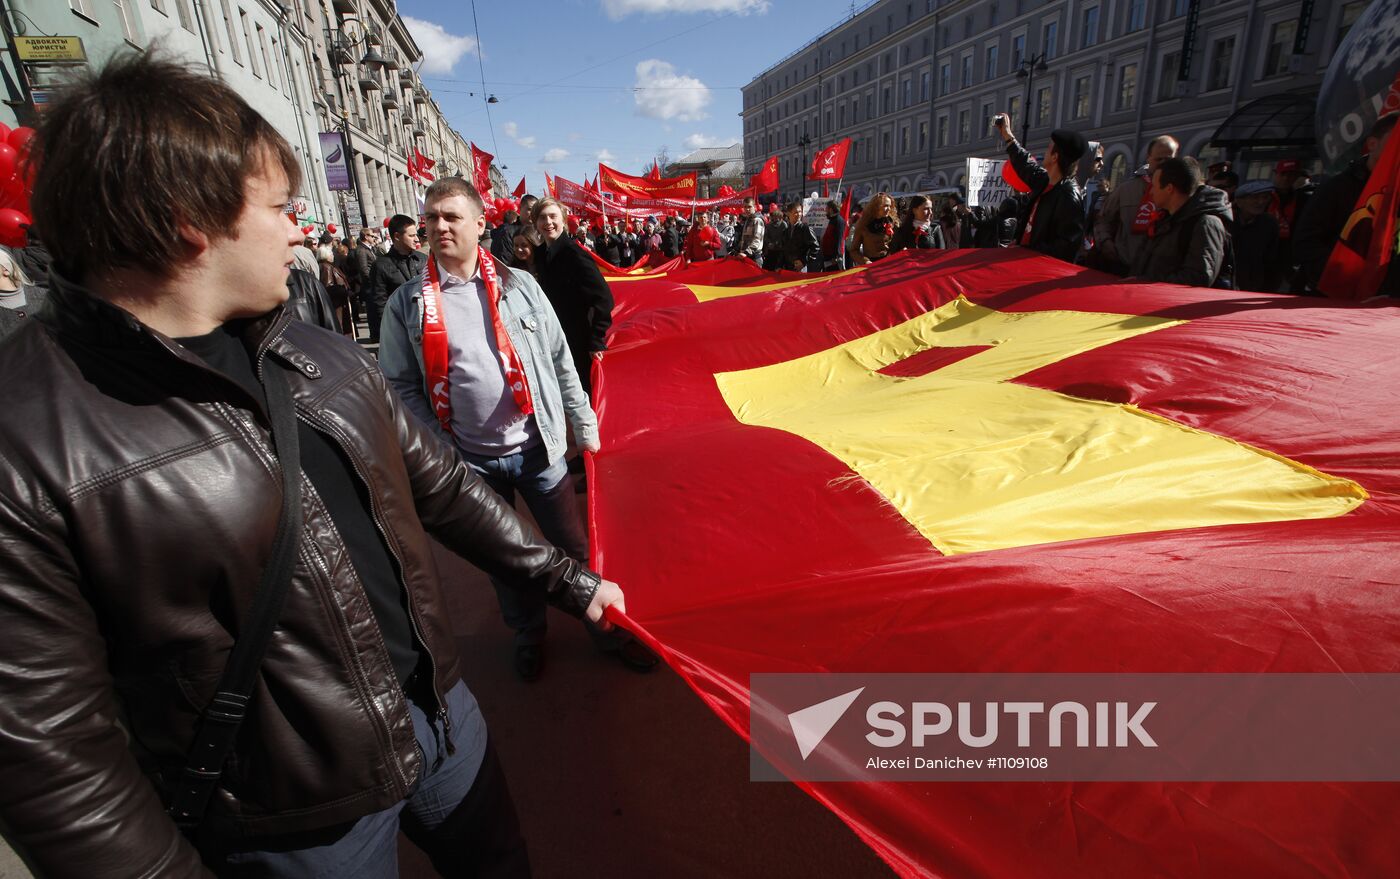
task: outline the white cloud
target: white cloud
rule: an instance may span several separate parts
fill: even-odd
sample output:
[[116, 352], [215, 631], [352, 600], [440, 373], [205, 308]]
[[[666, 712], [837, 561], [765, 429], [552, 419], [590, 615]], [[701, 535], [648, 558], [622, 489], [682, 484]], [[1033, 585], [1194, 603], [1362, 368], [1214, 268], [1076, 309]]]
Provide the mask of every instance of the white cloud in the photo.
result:
[[606, 14], [615, 21], [634, 14], [657, 15], [675, 13], [691, 13], [710, 12], [747, 14], [752, 13], [762, 14], [768, 12], [769, 0], [602, 0], [602, 6]]
[[570, 151], [560, 148], [552, 148], [545, 153], [540, 161], [544, 164], [552, 164], [560, 162], [570, 157]]
[[596, 155], [597, 161], [602, 163], [616, 166], [616, 156], [606, 149], [602, 149]]
[[648, 59], [637, 64], [634, 96], [638, 115], [662, 120], [695, 121], [706, 118], [705, 108], [713, 101], [710, 91], [699, 79], [678, 74], [673, 65], [658, 59]]
[[441, 25], [408, 16], [401, 16], [414, 40], [423, 52], [422, 73], [450, 74], [459, 59], [465, 54], [477, 49], [476, 39], [470, 36], [460, 36], [449, 34]]
[[502, 127], [502, 131], [520, 147], [527, 150], [532, 150], [536, 147], [537, 140], [535, 136], [519, 136], [519, 127], [515, 121], [506, 121]]
[[714, 137], [700, 133], [695, 133], [685, 138], [683, 143], [686, 148], [692, 150], [713, 147], [724, 147], [739, 143], [740, 139], [736, 137], [732, 138]]

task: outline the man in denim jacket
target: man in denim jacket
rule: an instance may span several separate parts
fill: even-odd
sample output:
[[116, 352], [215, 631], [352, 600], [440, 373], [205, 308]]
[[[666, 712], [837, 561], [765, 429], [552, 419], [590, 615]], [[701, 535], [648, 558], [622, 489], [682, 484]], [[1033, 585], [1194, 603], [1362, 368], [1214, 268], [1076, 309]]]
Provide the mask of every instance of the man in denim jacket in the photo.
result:
[[[511, 505], [518, 489], [545, 536], [576, 559], [587, 560], [588, 546], [565, 461], [567, 417], [581, 451], [599, 451], [597, 419], [581, 384], [559, 321], [534, 278], [493, 260], [497, 291], [493, 304], [478, 242], [484, 223], [484, 205], [473, 185], [461, 178], [443, 178], [429, 187], [425, 197], [425, 216], [438, 285], [437, 306], [446, 335], [446, 374], [433, 379], [425, 368], [424, 275], [397, 288], [388, 301], [381, 332], [380, 367], [409, 410], [447, 441]], [[536, 680], [542, 669], [547, 605], [536, 596], [493, 578], [506, 624], [515, 630], [515, 669], [523, 680]], [[635, 670], [650, 670], [658, 661], [643, 645], [617, 633], [605, 634], [590, 625], [596, 643]], [[440, 384], [439, 405], [435, 410], [430, 384]], [[523, 387], [512, 376], [516, 365], [524, 375]]]

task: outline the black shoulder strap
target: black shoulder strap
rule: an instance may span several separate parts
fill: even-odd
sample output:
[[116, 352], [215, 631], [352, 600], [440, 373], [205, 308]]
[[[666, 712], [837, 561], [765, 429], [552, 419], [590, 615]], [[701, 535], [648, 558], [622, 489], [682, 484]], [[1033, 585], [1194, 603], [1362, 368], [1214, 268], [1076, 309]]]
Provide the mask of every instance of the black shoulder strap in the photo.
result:
[[195, 733], [182, 774], [170, 796], [169, 814], [187, 834], [197, 828], [221, 777], [254, 688], [260, 666], [276, 624], [282, 612], [297, 554], [302, 527], [301, 474], [295, 407], [284, 370], [269, 358], [263, 362], [262, 377], [270, 414], [273, 441], [282, 473], [283, 493], [278, 530], [253, 603], [241, 627], [214, 696], [205, 709]]

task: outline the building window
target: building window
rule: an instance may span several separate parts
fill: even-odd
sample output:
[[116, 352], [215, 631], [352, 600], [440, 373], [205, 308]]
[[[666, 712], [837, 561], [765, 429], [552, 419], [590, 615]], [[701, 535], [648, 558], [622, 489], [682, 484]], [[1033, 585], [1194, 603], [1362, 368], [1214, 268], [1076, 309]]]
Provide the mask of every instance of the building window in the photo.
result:
[[255, 50], [247, 13], [240, 8], [239, 14], [246, 45], [248, 51], [249, 63], [250, 68], [255, 76], [262, 77], [262, 72], [257, 62], [256, 50]]
[[990, 136], [993, 132], [992, 121], [994, 114], [993, 104], [989, 102], [982, 105], [982, 137]]
[[1022, 102], [1022, 98], [1018, 95], [1010, 98], [1008, 102], [1008, 114], [1013, 121], [1017, 120], [1021, 118]]
[[930, 98], [930, 74], [927, 70], [921, 74], [920, 87], [920, 102], [927, 102]]
[[995, 26], [998, 22], [999, 12], [998, 3], [994, 1], [989, 4], [989, 26]]
[[992, 45], [987, 47], [986, 52], [984, 78], [985, 81], [990, 81], [994, 79], [998, 76], [998, 45]]
[[948, 144], [948, 116], [939, 116], [937, 126], [937, 146], [940, 148], [946, 148]]
[[263, 66], [266, 70], [269, 83], [275, 86], [273, 79], [273, 71], [272, 66], [269, 62], [265, 30], [261, 25], [256, 25], [257, 41], [263, 64]]
[[[277, 39], [274, 36], [271, 40], [271, 62], [268, 67], [269, 80], [274, 88], [280, 88], [280, 83], [277, 69], [279, 60]], [[259, 28], [260, 40], [262, 36], [262, 27]]]
[[909, 127], [906, 125], [901, 127], [900, 144], [900, 156], [907, 156], [910, 150], [909, 135]]
[[900, 62], [901, 66], [908, 63], [910, 54], [910, 47], [907, 45], [901, 47], [900, 52]]
[[951, 92], [951, 72], [950, 63], [944, 62], [940, 67], [939, 71], [940, 81], [940, 95], [945, 95]]
[[931, 53], [931, 41], [929, 37], [925, 36], [922, 41], [922, 56], [927, 58]]
[[905, 79], [902, 84], [902, 100], [901, 107], [906, 108], [912, 103], [912, 81], [909, 79]]
[[1054, 59], [1058, 53], [1058, 21], [1052, 21], [1045, 25], [1043, 29], [1043, 38], [1042, 49], [1046, 56], [1047, 60]]
[[918, 134], [917, 147], [920, 153], [926, 151], [928, 136], [928, 123], [925, 121], [921, 121], [918, 126]]
[[1080, 47], [1082, 49], [1090, 47], [1098, 43], [1099, 19], [1099, 7], [1093, 6], [1084, 10]]
[[966, 88], [972, 85], [973, 77], [973, 59], [971, 54], [963, 55], [961, 67], [961, 87]]
[[843, 103], [837, 105], [837, 124], [839, 128], [844, 128], [846, 124], [845, 104]]
[[1163, 56], [1160, 65], [1156, 100], [1161, 101], [1169, 100], [1176, 97], [1177, 75], [1181, 57], [1180, 52], [1171, 52]]
[[1146, 24], [1146, 12], [1147, 0], [1130, 0], [1128, 12], [1127, 32], [1134, 32], [1143, 29]]
[[1038, 90], [1037, 98], [1036, 121], [1036, 125], [1046, 125], [1051, 122], [1053, 110], [1052, 103], [1052, 88], [1047, 86]]
[[970, 139], [970, 110], [964, 109], [959, 111], [958, 116], [958, 143], [967, 143]]
[[1077, 120], [1085, 119], [1089, 116], [1091, 82], [1090, 75], [1084, 75], [1076, 78], [1074, 82], [1072, 117]]
[[1126, 64], [1121, 67], [1119, 72], [1120, 80], [1117, 105], [1117, 110], [1126, 110], [1132, 108], [1135, 104], [1137, 89], [1137, 82], [1138, 64]]
[[875, 115], [875, 108], [873, 92], [866, 94], [866, 102], [865, 113], [866, 119], [873, 119]]
[[1128, 171], [1127, 164], [1127, 160], [1124, 155], [1120, 154], [1113, 158], [1110, 168], [1109, 179], [1112, 185], [1116, 186], [1126, 178]]
[[1288, 73], [1296, 31], [1296, 19], [1275, 23], [1271, 28], [1264, 69], [1262, 75], [1264, 77], [1283, 75]]
[[973, 31], [973, 16], [970, 14], [964, 17], [964, 39], [968, 39], [972, 37]]
[[1352, 26], [1366, 8], [1369, 0], [1355, 0], [1343, 4], [1340, 12], [1338, 29], [1335, 41], [1333, 45], [1334, 50], [1341, 45]]
[[832, 112], [830, 108], [827, 108], [825, 116], [825, 128], [828, 133], [832, 130]]
[[882, 113], [885, 114], [892, 112], [893, 108], [891, 90], [887, 85], [882, 91]]
[[1025, 58], [1026, 39], [1024, 35], [1018, 35], [1013, 37], [1012, 42], [1012, 69], [1019, 68]]
[[882, 150], [882, 158], [887, 160], [892, 158], [891, 149], [891, 135], [889, 131], [884, 131], [881, 136]]
[[190, 33], [196, 33], [194, 26], [193, 19], [189, 4], [189, 0], [173, 0], [181, 26]]
[[132, 7], [134, 0], [112, 0], [113, 4], [117, 11], [120, 19], [124, 38], [133, 44], [137, 42], [136, 12]]
[[95, 19], [95, 13], [91, 4], [91, 0], [69, 0], [70, 9], [90, 19]]
[[1187, 14], [1189, 7], [1189, 0], [1172, 0], [1171, 5], [1171, 17], [1175, 18], [1183, 16]]
[[229, 48], [232, 55], [236, 63], [242, 64], [230, 8], [229, 4], [229, 0], [221, 0], [222, 11], [225, 23]]
[[1235, 36], [1215, 40], [1212, 49], [1210, 70], [1208, 80], [1208, 89], [1213, 90], [1223, 89], [1230, 86], [1231, 82], [1233, 57], [1235, 44]]

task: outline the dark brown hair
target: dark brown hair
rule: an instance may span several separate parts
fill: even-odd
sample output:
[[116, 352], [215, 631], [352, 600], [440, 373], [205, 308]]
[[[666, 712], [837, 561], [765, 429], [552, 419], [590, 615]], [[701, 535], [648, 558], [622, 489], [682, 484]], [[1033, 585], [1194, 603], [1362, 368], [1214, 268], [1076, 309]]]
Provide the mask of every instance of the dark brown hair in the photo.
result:
[[68, 85], [44, 116], [31, 146], [37, 169], [31, 202], [36, 228], [62, 272], [77, 282], [98, 269], [138, 267], [166, 278], [187, 253], [178, 231], [183, 223], [216, 239], [230, 237], [244, 205], [246, 179], [277, 168], [286, 174], [291, 192], [299, 187], [302, 172], [286, 140], [233, 90], [220, 82], [157, 53], [126, 53]]
[[1175, 157], [1165, 160], [1157, 171], [1161, 187], [1170, 185], [1178, 192], [1189, 196], [1194, 194], [1202, 184], [1202, 177], [1199, 165], [1195, 159], [1190, 157]]

